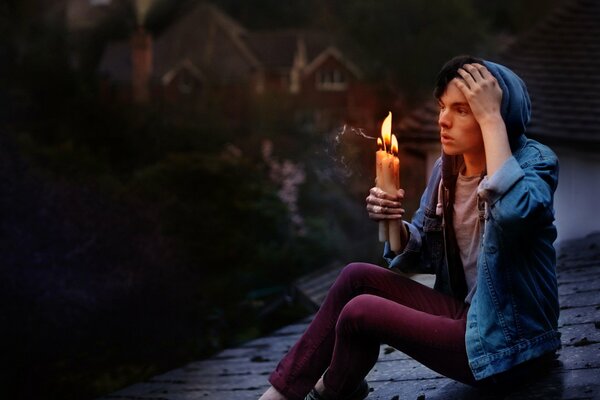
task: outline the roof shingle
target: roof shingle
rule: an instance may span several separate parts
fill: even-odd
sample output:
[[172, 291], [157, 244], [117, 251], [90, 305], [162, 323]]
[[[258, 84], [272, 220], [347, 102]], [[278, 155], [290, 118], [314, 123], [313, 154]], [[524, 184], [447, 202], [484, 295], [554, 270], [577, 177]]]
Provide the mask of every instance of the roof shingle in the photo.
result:
[[[366, 378], [373, 390], [367, 398], [371, 400], [410, 399], [444, 400], [466, 400], [470, 399], [491, 400], [527, 400], [532, 398], [549, 400], [570, 399], [600, 399], [600, 296], [600, 232], [580, 239], [563, 243], [558, 249], [558, 261], [559, 299], [561, 307], [559, 322], [562, 346], [558, 359], [550, 371], [524, 386], [507, 388], [510, 392], [502, 394], [479, 390], [444, 377], [428, 369], [406, 355], [385, 345], [381, 345], [379, 360]], [[267, 377], [279, 360], [299, 338], [312, 318], [308, 318], [298, 323], [283, 328], [268, 336], [251, 341], [239, 347], [225, 350], [210, 359], [191, 363], [181, 368], [152, 378], [148, 381], [134, 385], [101, 398], [130, 400], [139, 399], [247, 399], [258, 398], [268, 387]], [[330, 285], [336, 277], [325, 270], [322, 275], [324, 284]]]

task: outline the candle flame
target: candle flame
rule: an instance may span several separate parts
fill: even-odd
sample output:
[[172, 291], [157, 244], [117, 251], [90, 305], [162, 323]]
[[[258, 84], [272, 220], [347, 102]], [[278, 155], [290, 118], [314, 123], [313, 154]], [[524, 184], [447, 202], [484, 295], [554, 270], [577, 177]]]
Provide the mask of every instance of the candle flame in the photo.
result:
[[391, 136], [392, 138], [391, 150], [393, 155], [397, 156], [399, 151], [398, 141], [397, 140], [396, 136], [392, 134]]
[[382, 123], [381, 134], [383, 138], [384, 145], [384, 149], [386, 149], [386, 150], [390, 148], [391, 140], [391, 131], [392, 113], [388, 111], [388, 115]]
[[378, 150], [383, 150], [383, 143], [381, 139], [382, 138], [377, 138], [377, 142]]

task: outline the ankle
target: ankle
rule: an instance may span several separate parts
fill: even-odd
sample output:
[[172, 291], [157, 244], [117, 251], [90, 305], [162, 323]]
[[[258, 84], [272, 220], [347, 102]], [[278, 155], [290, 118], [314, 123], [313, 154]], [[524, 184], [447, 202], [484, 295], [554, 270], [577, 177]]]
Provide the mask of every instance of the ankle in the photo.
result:
[[272, 386], [258, 399], [261, 400], [287, 400], [287, 399], [284, 395], [279, 392]]
[[315, 385], [315, 388], [319, 394], [323, 394], [325, 392], [325, 388], [323, 380], [323, 377], [321, 377]]

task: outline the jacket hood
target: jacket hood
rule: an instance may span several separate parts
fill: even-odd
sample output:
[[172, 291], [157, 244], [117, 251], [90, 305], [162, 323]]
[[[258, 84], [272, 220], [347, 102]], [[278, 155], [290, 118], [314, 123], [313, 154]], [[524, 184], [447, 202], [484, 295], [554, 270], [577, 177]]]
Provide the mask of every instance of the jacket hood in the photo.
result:
[[531, 116], [531, 101], [525, 83], [510, 69], [502, 65], [488, 61], [484, 61], [484, 64], [496, 79], [502, 91], [501, 114], [506, 126], [511, 146], [516, 138], [525, 133], [526, 127], [530, 120]]
[[[501, 115], [505, 123], [511, 149], [514, 151], [524, 135], [531, 116], [531, 101], [525, 83], [510, 69], [502, 65], [488, 61], [483, 61], [486, 67], [496, 79], [502, 91], [501, 110]], [[463, 163], [462, 156], [449, 156], [442, 152], [442, 178], [445, 183], [452, 185], [452, 179], [449, 178], [458, 174], [458, 172]]]

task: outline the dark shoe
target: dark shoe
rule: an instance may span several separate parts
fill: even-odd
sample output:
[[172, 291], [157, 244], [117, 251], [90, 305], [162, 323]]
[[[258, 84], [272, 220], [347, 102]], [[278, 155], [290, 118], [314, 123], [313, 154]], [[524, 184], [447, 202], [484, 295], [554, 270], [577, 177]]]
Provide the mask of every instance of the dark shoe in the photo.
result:
[[[365, 399], [368, 395], [369, 391], [369, 387], [367, 382], [364, 379], [359, 386], [351, 395], [343, 400], [361, 400]], [[310, 392], [305, 398], [304, 400], [336, 400], [332, 398], [323, 394], [319, 394], [314, 387]]]

